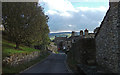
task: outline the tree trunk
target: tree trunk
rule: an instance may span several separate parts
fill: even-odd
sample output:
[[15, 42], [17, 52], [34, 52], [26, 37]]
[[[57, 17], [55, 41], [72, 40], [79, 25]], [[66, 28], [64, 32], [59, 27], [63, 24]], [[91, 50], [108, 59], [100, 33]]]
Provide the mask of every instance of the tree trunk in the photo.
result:
[[16, 42], [16, 46], [15, 49], [19, 49], [19, 44], [20, 43]]

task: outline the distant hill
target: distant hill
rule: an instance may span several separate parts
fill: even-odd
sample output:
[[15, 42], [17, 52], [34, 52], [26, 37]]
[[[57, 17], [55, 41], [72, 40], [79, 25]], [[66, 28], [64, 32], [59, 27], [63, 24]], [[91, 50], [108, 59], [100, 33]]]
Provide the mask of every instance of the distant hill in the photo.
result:
[[62, 32], [58, 33], [49, 33], [49, 36], [52, 41], [55, 37], [55, 36], [60, 37], [66, 37], [66, 36], [70, 37], [71, 36], [71, 32]]
[[[70, 37], [71, 36], [71, 32], [62, 32], [58, 33], [50, 33], [49, 36], [52, 41], [55, 37], [55, 36], [60, 37], [66, 37], [66, 36]], [[77, 34], [79, 34], [78, 31]]]

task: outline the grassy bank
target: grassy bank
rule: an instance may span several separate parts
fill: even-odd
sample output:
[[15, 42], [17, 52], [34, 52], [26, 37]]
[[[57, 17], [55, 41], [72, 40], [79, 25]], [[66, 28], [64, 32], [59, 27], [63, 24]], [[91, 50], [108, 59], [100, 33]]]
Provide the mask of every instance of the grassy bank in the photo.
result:
[[2, 40], [2, 56], [3, 60], [4, 58], [13, 54], [22, 53], [30, 53], [35, 51], [39, 51], [43, 53], [43, 54], [36, 59], [34, 60], [30, 60], [32, 61], [23, 64], [17, 65], [19, 66], [13, 66], [15, 67], [8, 65], [3, 65], [2, 70], [4, 75], [5, 72], [6, 73], [18, 73], [33, 65], [33, 64], [37, 64], [35, 63], [39, 62], [48, 56], [50, 54], [47, 52], [43, 52], [43, 50], [39, 50], [27, 47], [27, 46], [20, 45], [20, 49], [19, 50], [14, 48], [15, 46], [15, 44], [11, 42], [4, 40]]
[[13, 54], [20, 53], [28, 53], [36, 51], [41, 51], [36, 49], [35, 49], [27, 47], [27, 46], [20, 45], [20, 49], [18, 50], [17, 48], [17, 50], [13, 47], [17, 46], [13, 43], [6, 40], [2, 40], [2, 58], [5, 58], [3, 57], [9, 56]]

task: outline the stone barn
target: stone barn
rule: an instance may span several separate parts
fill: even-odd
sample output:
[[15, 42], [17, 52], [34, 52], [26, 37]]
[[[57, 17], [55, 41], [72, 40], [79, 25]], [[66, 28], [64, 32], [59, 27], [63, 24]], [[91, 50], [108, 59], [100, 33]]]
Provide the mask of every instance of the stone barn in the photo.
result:
[[109, 3], [110, 7], [107, 12], [106, 15], [101, 23], [101, 24], [97, 33], [96, 34], [95, 38], [96, 40], [96, 60], [98, 65], [102, 67], [103, 67], [103, 69], [107, 72], [120, 73], [120, 2], [111, 2]]

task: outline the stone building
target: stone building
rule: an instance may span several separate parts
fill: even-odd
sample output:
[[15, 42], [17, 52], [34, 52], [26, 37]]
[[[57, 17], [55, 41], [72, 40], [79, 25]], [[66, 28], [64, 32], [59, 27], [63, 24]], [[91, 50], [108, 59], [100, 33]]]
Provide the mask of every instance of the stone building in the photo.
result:
[[95, 36], [96, 44], [96, 60], [99, 66], [103, 67], [104, 70], [108, 72], [112, 72], [115, 73], [120, 72], [120, 2], [111, 2], [109, 3], [110, 7], [107, 12], [106, 15], [103, 20], [98, 30], [98, 31]]
[[67, 40], [67, 36], [65, 37], [56, 37], [55, 35], [55, 40], [54, 40], [57, 46], [57, 48], [63, 49], [63, 42]]
[[[72, 46], [72, 44], [77, 42], [81, 39], [86, 38], [94, 38], [95, 34], [93, 33], [89, 33], [89, 32], [86, 28], [83, 33], [83, 30], [80, 30], [80, 35], [76, 35], [76, 32], [74, 31], [72, 31], [71, 37], [67, 38], [63, 43], [65, 43], [63, 45], [65, 49], [69, 50]], [[86, 34], [83, 34], [84, 33]]]
[[70, 39], [68, 38], [67, 40], [63, 42], [63, 49], [67, 51], [70, 51], [68, 50], [72, 47], [72, 43]]
[[78, 40], [82, 38], [82, 36], [76, 35], [76, 33], [77, 32], [73, 31], [72, 30], [71, 37], [67, 38], [63, 43], [63, 46], [65, 50], [70, 51], [68, 50], [72, 47], [72, 43], [74, 43], [78, 41]]
[[[89, 33], [89, 32], [86, 28], [83, 33], [83, 30], [80, 30], [80, 35], [71, 36], [69, 39], [73, 42], [71, 43], [74, 43], [81, 39], [86, 38], [94, 38], [95, 34], [93, 33]], [[74, 35], [74, 33], [71, 34]]]
[[[72, 46], [73, 43], [75, 43], [81, 39], [86, 38], [94, 38], [95, 34], [93, 33], [89, 33], [89, 32], [86, 28], [83, 33], [83, 30], [80, 30], [80, 35], [76, 35], [78, 34], [74, 31], [72, 31], [71, 35], [68, 39], [67, 35], [66, 37], [56, 37], [55, 35], [55, 40], [54, 40], [57, 46], [58, 49], [59, 47], [62, 51], [62, 49], [67, 50], [69, 50]], [[84, 33], [86, 34], [83, 34]]]
[[95, 34], [96, 33], [88, 33], [90, 32], [86, 29], [84, 30], [85, 34], [86, 35], [82, 35], [85, 37], [82, 38], [94, 38]]

